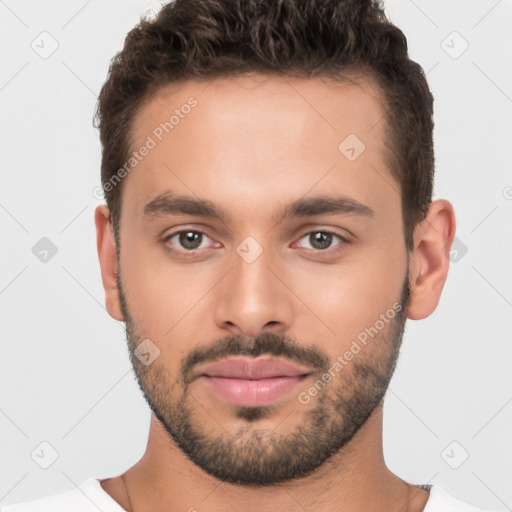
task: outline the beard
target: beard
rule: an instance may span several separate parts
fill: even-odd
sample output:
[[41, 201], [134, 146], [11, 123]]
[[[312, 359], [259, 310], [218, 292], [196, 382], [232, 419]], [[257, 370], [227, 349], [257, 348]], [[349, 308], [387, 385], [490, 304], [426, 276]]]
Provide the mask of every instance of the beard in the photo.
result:
[[[191, 461], [208, 474], [224, 482], [256, 488], [274, 485], [308, 476], [347, 446], [383, 399], [396, 366], [405, 326], [410, 290], [407, 273], [401, 291], [400, 308], [384, 329], [377, 333], [315, 397], [308, 406], [298, 400], [296, 406], [302, 413], [303, 421], [287, 434], [281, 434], [269, 429], [258, 428], [257, 421], [273, 415], [280, 407], [274, 404], [251, 407], [231, 405], [234, 416], [248, 424], [233, 435], [226, 430], [216, 435], [197, 419], [195, 414], [201, 405], [193, 395], [190, 386], [194, 379], [192, 373], [198, 364], [220, 360], [228, 356], [245, 356], [256, 357], [263, 354], [284, 358], [310, 368], [320, 377], [332, 367], [329, 357], [316, 345], [307, 346], [297, 344], [293, 338], [268, 332], [254, 338], [228, 336], [208, 345], [192, 349], [180, 363], [178, 375], [173, 377], [163, 362], [164, 358], [158, 358], [148, 367], [134, 356], [134, 351], [145, 337], [137, 335], [135, 322], [130, 314], [120, 277], [118, 285], [130, 358], [140, 389], [152, 412], [162, 425], [174, 443]], [[342, 352], [347, 349], [343, 343]]]

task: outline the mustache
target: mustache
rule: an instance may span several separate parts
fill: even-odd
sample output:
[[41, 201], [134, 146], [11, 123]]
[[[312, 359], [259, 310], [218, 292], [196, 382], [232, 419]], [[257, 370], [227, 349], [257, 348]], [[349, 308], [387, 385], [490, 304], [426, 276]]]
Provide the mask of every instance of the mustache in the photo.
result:
[[180, 372], [184, 383], [188, 385], [193, 379], [193, 373], [194, 367], [200, 364], [217, 361], [232, 356], [239, 356], [256, 357], [263, 354], [279, 357], [283, 357], [291, 361], [307, 366], [314, 372], [323, 373], [327, 372], [329, 367], [329, 358], [315, 346], [300, 346], [292, 337], [266, 332], [254, 338], [249, 338], [238, 335], [228, 336], [221, 339], [206, 347], [198, 347], [194, 349], [183, 359]]

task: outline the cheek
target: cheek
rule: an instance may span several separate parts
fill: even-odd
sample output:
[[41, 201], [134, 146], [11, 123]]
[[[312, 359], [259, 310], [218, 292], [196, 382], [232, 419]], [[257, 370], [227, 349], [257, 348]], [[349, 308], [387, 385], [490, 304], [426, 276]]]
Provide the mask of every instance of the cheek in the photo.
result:
[[203, 314], [202, 324], [204, 325], [206, 312], [204, 308], [207, 302], [208, 293], [223, 275], [219, 266], [209, 264], [175, 264], [162, 248], [143, 249], [127, 242], [123, 247], [122, 264], [122, 280], [130, 312], [139, 330], [139, 334], [165, 343], [173, 337], [187, 329], [192, 321], [197, 325], [197, 313]]
[[347, 257], [342, 263], [334, 265], [312, 266], [310, 270], [303, 267], [295, 274], [294, 281], [297, 285], [296, 292], [297, 296], [303, 298], [305, 305], [311, 309], [320, 322], [305, 325], [297, 318], [302, 339], [316, 339], [320, 331], [328, 335], [318, 342], [324, 345], [334, 359], [345, 350], [358, 335], [366, 329], [374, 326], [381, 316], [391, 309], [394, 315], [393, 305], [400, 300], [406, 269], [406, 259], [404, 255], [376, 249], [375, 251], [362, 251], [356, 255]]

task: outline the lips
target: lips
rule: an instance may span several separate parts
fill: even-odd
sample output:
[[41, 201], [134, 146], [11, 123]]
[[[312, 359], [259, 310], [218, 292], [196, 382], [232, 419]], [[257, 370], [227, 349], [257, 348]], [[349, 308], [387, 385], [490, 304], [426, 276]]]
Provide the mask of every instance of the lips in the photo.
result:
[[261, 358], [250, 358], [234, 357], [209, 364], [199, 369], [198, 374], [200, 376], [231, 378], [250, 380], [255, 380], [282, 377], [297, 377], [311, 373], [308, 368], [299, 367], [279, 359]]
[[251, 407], [264, 406], [282, 398], [290, 397], [292, 392], [311, 372], [306, 368], [299, 367], [279, 359], [261, 358], [246, 358], [236, 357], [209, 364], [199, 369], [197, 377], [216, 398], [235, 406], [247, 406]]

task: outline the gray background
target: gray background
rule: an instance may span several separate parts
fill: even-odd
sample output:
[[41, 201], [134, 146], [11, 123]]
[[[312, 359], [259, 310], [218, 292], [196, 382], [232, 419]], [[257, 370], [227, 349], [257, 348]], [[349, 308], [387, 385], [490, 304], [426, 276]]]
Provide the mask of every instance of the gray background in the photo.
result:
[[[159, 3], [138, 0], [0, 1], [0, 52], [1, 152], [0, 222], [2, 231], [0, 289], [1, 333], [1, 427], [0, 504], [14, 503], [74, 488], [90, 477], [100, 478], [121, 473], [139, 459], [146, 446], [150, 413], [133, 377], [124, 339], [123, 324], [113, 321], [106, 312], [96, 251], [93, 210], [101, 202], [93, 194], [99, 183], [100, 145], [92, 120], [96, 97], [105, 78], [110, 58], [121, 48], [126, 32], [137, 22], [140, 13], [156, 8]], [[430, 318], [419, 322], [409, 321], [401, 358], [387, 398], [384, 429], [386, 461], [392, 470], [409, 482], [439, 484], [452, 494], [483, 507], [509, 511], [512, 506], [512, 392], [510, 380], [512, 346], [510, 342], [512, 295], [511, 279], [512, 141], [512, 99], [511, 48], [512, 0], [440, 1], [387, 1], [387, 11], [408, 37], [411, 57], [423, 65], [435, 97], [435, 134], [437, 165], [436, 196], [452, 200], [458, 221], [456, 254], [439, 308]], [[48, 241], [39, 242], [44, 236], [51, 240], [59, 252], [44, 254]]]

